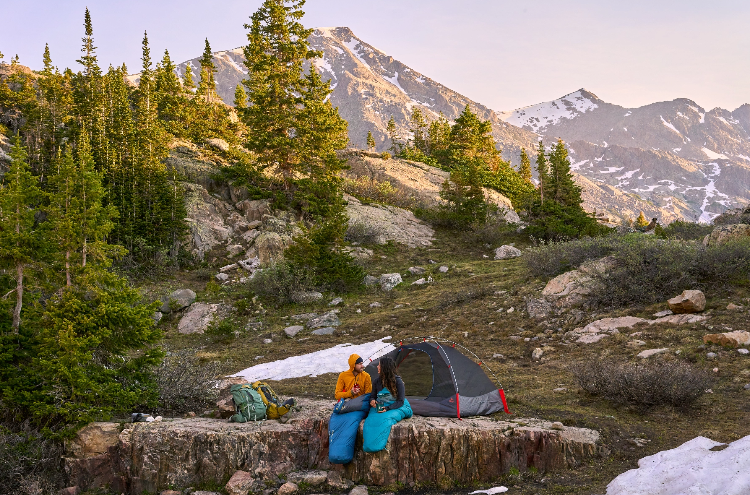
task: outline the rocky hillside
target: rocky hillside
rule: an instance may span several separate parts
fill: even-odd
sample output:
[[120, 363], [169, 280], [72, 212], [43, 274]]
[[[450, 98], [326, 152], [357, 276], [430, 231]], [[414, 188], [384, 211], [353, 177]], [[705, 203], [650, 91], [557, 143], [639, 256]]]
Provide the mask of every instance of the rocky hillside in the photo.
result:
[[569, 143], [574, 170], [591, 181], [637, 195], [672, 215], [695, 221], [709, 222], [727, 208], [747, 204], [750, 198], [747, 185], [750, 181], [750, 105], [744, 105], [732, 112], [719, 108], [707, 111], [689, 99], [678, 99], [631, 109], [605, 102], [589, 91], [582, 89], [559, 99], [499, 114], [506, 122], [551, 139], [559, 137]]

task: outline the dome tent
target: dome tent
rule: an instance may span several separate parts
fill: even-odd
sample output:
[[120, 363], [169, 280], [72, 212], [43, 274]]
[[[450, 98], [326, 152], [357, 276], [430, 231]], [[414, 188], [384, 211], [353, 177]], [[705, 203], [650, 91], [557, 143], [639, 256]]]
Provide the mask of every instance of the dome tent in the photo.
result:
[[398, 373], [404, 381], [408, 399], [414, 414], [424, 416], [464, 417], [490, 414], [504, 410], [509, 413], [503, 389], [495, 385], [482, 368], [482, 363], [471, 359], [456, 348], [460, 347], [476, 359], [476, 355], [464, 347], [452, 342], [431, 338], [423, 338], [418, 343], [406, 344], [402, 341], [396, 349], [381, 355], [377, 353], [369, 359], [369, 363], [365, 369], [370, 375], [373, 381], [378, 377], [377, 362], [381, 357], [389, 357], [395, 360]]

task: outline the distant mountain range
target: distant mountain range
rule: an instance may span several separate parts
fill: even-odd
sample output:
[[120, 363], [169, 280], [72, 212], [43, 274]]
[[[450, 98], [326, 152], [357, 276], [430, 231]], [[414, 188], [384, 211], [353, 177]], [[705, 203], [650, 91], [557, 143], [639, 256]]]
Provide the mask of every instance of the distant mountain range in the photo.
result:
[[[718, 108], [707, 111], [691, 100], [681, 99], [630, 109], [605, 102], [584, 88], [556, 100], [505, 112], [497, 112], [446, 87], [359, 39], [346, 27], [316, 29], [310, 38], [310, 45], [324, 54], [313, 63], [324, 79], [329, 79], [333, 90], [331, 100], [348, 123], [351, 146], [364, 148], [367, 131], [372, 132], [381, 151], [390, 147], [384, 128], [392, 115], [403, 137], [408, 135], [408, 119], [414, 107], [419, 106], [428, 118], [435, 118], [442, 112], [449, 121], [455, 119], [467, 104], [483, 119], [492, 122], [494, 136], [506, 159], [518, 165], [520, 149], [524, 146], [534, 158], [539, 138], [550, 146], [560, 137], [569, 145], [573, 168], [584, 191], [584, 208], [614, 220], [637, 217], [641, 210], [648, 218], [657, 217], [663, 224], [678, 219], [708, 222], [725, 209], [750, 203], [750, 105], [744, 105], [732, 112]], [[217, 93], [228, 104], [232, 104], [235, 88], [246, 75], [242, 48], [215, 53]], [[179, 76], [190, 66], [196, 79], [199, 73], [199, 60], [195, 58], [178, 65]]]

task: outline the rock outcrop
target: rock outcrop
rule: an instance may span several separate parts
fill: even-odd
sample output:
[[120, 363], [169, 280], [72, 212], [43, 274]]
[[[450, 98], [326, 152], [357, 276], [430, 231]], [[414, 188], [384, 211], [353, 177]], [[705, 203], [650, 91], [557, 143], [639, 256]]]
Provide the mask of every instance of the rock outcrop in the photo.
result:
[[680, 314], [678, 315], [668, 315], [652, 320], [637, 317], [629, 316], [613, 318], [604, 318], [590, 323], [584, 327], [575, 329], [565, 334], [565, 338], [569, 340], [574, 340], [578, 343], [588, 344], [597, 342], [609, 335], [615, 334], [619, 333], [619, 329], [631, 329], [636, 326], [641, 325], [668, 324], [678, 325], [702, 322], [709, 318], [704, 315]]
[[732, 331], [718, 334], [708, 334], [703, 337], [704, 343], [713, 343], [725, 346], [737, 347], [741, 345], [750, 345], [750, 333], [746, 331]]
[[349, 217], [349, 228], [351, 229], [358, 225], [367, 230], [378, 244], [385, 244], [390, 240], [412, 247], [430, 246], [434, 237], [434, 231], [430, 226], [415, 217], [413, 213], [407, 210], [392, 206], [374, 205], [365, 205], [355, 198], [348, 195], [344, 197], [348, 203], [346, 210]]
[[204, 418], [166, 420], [161, 422], [126, 424], [95, 423], [85, 427], [69, 445], [64, 463], [71, 483], [87, 490], [108, 485], [111, 491], [134, 495], [169, 488], [183, 488], [203, 483], [221, 483], [240, 470], [259, 480], [303, 470], [333, 470], [356, 482], [382, 486], [397, 483], [422, 483], [445, 484], [491, 481], [514, 467], [523, 472], [532, 467], [541, 471], [577, 466], [583, 459], [597, 454], [599, 435], [596, 431], [581, 428], [553, 426], [551, 422], [529, 419], [498, 421], [487, 418], [452, 419], [415, 417], [401, 422], [393, 427], [387, 449], [376, 454], [365, 454], [361, 449], [361, 429], [355, 461], [345, 466], [331, 466], [328, 461], [328, 421], [331, 403], [301, 399], [304, 414], [295, 412], [286, 424], [275, 421], [239, 424]]
[[733, 224], [729, 225], [720, 225], [714, 228], [714, 230], [704, 238], [703, 245], [708, 247], [720, 245], [732, 240], [750, 237], [750, 225], [744, 224]]
[[668, 300], [668, 303], [671, 311], [676, 314], [694, 313], [704, 311], [706, 304], [706, 298], [702, 291], [698, 290], [685, 290], [680, 295]]

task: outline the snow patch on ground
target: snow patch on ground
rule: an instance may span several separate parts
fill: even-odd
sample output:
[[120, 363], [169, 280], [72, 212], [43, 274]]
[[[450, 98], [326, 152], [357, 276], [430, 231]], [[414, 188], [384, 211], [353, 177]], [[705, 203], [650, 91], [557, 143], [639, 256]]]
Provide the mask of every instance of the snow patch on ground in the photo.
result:
[[392, 338], [388, 336], [375, 341], [357, 345], [347, 343], [319, 351], [299, 356], [294, 356], [284, 359], [251, 367], [241, 371], [231, 376], [243, 377], [250, 382], [258, 380], [278, 380], [302, 377], [315, 377], [327, 373], [339, 373], [349, 369], [348, 359], [351, 354], [359, 354], [366, 362], [395, 349], [393, 345], [384, 341]]
[[668, 122], [660, 115], [661, 120], [664, 126], [665, 126], [670, 129], [676, 133], [681, 136], [681, 134], [672, 124]]
[[369, 71], [374, 73], [369, 65], [361, 55], [360, 52], [364, 50], [363, 45], [359, 41], [352, 37], [350, 40], [343, 43], [357, 59], [360, 62], [366, 67]]
[[628, 111], [624, 116], [624, 117], [628, 117], [628, 116], [632, 115], [632, 111]]
[[586, 160], [588, 159], [573, 163], [572, 163], [570, 167], [571, 170], [574, 171], [578, 170], [582, 166], [590, 160]]
[[712, 160], [719, 159], [728, 159], [726, 155], [719, 153], [717, 153], [703, 146], [702, 150], [705, 155], [710, 159]]
[[525, 107], [511, 111], [498, 112], [499, 117], [507, 123], [520, 127], [528, 126], [536, 131], [551, 125], [555, 125], [563, 119], [572, 119], [581, 114], [598, 108], [598, 105], [583, 95], [580, 90], [556, 100]]
[[600, 170], [599, 171], [600, 174], [606, 174], [618, 172], [624, 169], [624, 167], [607, 167], [606, 169]]
[[623, 179], [628, 179], [632, 178], [633, 175], [639, 171], [641, 170], [639, 169], [641, 168], [630, 171], [629, 171], [620, 176], [619, 176], [615, 178], [622, 180]]
[[[608, 485], [606, 495], [638, 495], [642, 494], [657, 495], [706, 495], [710, 494], [739, 495], [750, 493], [750, 435], [729, 444], [724, 444], [699, 436], [674, 449], [663, 451], [639, 460], [637, 469], [630, 470], [618, 476]], [[723, 450], [711, 451], [712, 448], [727, 445]]]
[[508, 491], [508, 488], [503, 486], [497, 486], [499, 487], [495, 487], [485, 490], [478, 490], [470, 493], [469, 495], [480, 494], [494, 495], [499, 493], [503, 493]]
[[399, 83], [398, 78], [398, 71], [395, 71], [394, 76], [392, 77], [388, 77], [384, 75], [382, 76], [381, 77], [398, 88], [399, 90], [405, 94], [407, 94], [407, 92], [403, 89]]

